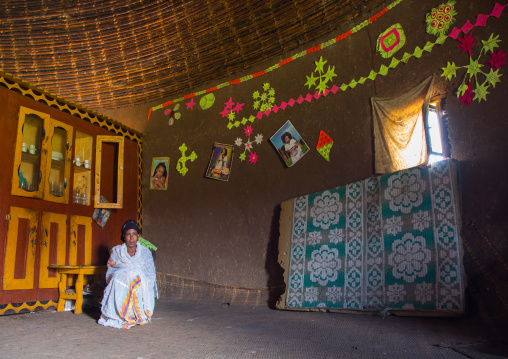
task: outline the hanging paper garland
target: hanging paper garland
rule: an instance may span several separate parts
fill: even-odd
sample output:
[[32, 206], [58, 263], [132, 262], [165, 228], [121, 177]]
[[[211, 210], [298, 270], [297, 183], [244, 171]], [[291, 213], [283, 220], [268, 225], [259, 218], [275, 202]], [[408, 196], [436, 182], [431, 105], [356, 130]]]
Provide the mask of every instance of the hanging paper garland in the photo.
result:
[[450, 27], [455, 21], [454, 17], [457, 13], [454, 8], [455, 1], [449, 1], [448, 3], [442, 4], [436, 8], [433, 8], [426, 16], [427, 30], [426, 28], [427, 33], [433, 35], [438, 36], [447, 32]]
[[186, 156], [185, 154], [187, 150], [187, 147], [184, 142], [179, 148], [180, 151], [182, 155], [180, 159], [178, 161], [176, 166], [176, 170], [183, 176], [188, 172], [188, 168], [186, 167], [186, 163], [189, 159], [192, 163], [197, 157], [196, 153], [193, 150], [190, 156]]
[[388, 58], [392, 56], [396, 52], [405, 44], [406, 38], [403, 30], [401, 25], [397, 23], [393, 25], [382, 33], [379, 36], [377, 40], [377, 50], [383, 58]]
[[239, 84], [258, 77], [281, 67], [291, 62], [308, 54], [316, 52], [341, 41], [364, 28], [370, 24], [376, 21], [389, 10], [390, 10], [399, 4], [404, 0], [396, 0], [370, 18], [357, 25], [348, 31], [336, 37], [318, 45], [298, 53], [262, 71], [220, 84], [205, 90], [198, 92], [189, 94], [183, 97], [168, 101], [162, 104], [160, 104], [149, 109], [147, 121], [149, 120], [152, 112], [163, 108], [170, 105], [184, 100], [189, 98], [211, 92], [224, 87]]
[[333, 146], [333, 141], [330, 136], [323, 131], [321, 129], [317, 146], [316, 147], [317, 151], [328, 161], [330, 161], [329, 156], [330, 151], [332, 146]]

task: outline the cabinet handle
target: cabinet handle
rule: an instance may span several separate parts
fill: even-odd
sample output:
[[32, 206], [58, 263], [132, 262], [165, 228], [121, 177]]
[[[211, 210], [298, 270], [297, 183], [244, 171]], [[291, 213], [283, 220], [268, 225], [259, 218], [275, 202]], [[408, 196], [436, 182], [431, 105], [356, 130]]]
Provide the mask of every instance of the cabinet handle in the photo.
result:
[[48, 232], [46, 228], [44, 228], [44, 231], [47, 238], [48, 236]]
[[42, 243], [47, 247], [48, 247], [48, 243], [45, 241]]
[[72, 232], [75, 238], [77, 237], [75, 230], [73, 228]]
[[76, 245], [76, 241], [74, 240], [71, 242], [75, 245]]
[[35, 246], [36, 242], [35, 240], [31, 240], [32, 246]]
[[47, 149], [43, 149], [44, 154], [46, 155], [47, 153]]

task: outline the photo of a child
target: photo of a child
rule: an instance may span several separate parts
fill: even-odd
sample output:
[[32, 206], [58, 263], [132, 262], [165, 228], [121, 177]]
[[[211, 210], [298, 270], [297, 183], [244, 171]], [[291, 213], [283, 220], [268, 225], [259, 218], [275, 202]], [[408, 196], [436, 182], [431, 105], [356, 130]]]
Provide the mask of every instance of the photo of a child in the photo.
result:
[[157, 157], [152, 159], [152, 167], [151, 176], [150, 189], [167, 189], [167, 168], [169, 164], [169, 157]]
[[287, 121], [270, 139], [273, 144], [288, 167], [290, 167], [296, 163], [303, 155], [309, 151], [309, 147], [307, 145], [293, 126], [290, 121]]

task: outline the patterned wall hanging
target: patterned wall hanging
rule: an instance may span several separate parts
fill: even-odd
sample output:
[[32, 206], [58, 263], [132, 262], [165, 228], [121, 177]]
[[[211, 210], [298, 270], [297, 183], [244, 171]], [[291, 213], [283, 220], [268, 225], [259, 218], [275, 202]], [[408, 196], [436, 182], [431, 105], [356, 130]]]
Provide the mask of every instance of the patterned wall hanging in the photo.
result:
[[445, 4], [442, 4], [436, 8], [433, 8], [426, 16], [427, 30], [426, 28], [427, 33], [433, 35], [438, 36], [442, 34], [446, 34], [451, 25], [456, 21], [454, 17], [457, 13], [454, 8], [455, 1], [450, 1]]
[[330, 161], [329, 156], [330, 151], [333, 144], [333, 141], [330, 136], [323, 131], [321, 129], [320, 133], [318, 143], [316, 147], [317, 151], [328, 161]]
[[310, 89], [313, 85], [317, 89], [320, 94], [323, 94], [329, 85], [333, 84], [333, 77], [337, 76], [334, 71], [335, 66], [331, 67], [329, 65], [326, 71], [325, 71], [324, 67], [327, 62], [326, 60], [325, 62], [321, 56], [319, 60], [314, 62], [316, 66], [315, 70], [317, 77], [314, 77], [314, 71], [310, 76], [306, 76], [308, 81], [304, 84]]
[[214, 103], [215, 101], [215, 96], [213, 93], [209, 93], [208, 95], [202, 96], [199, 103], [202, 110], [206, 110], [210, 108]]
[[[500, 41], [498, 36], [491, 34], [488, 40], [482, 42], [483, 46], [475, 61], [471, 56], [471, 49], [476, 44], [475, 39], [471, 34], [458, 39], [461, 44], [456, 47], [462, 49], [462, 53], [467, 52], [469, 55], [469, 65], [461, 66], [457, 67], [454, 62], [447, 62], [447, 66], [442, 68], [443, 72], [441, 76], [449, 80], [456, 76], [457, 69], [467, 69], [461, 84], [458, 88], [457, 97], [461, 99], [461, 104], [468, 105], [474, 100], [480, 102], [487, 99], [488, 91], [489, 87], [495, 88], [496, 83], [500, 82], [501, 73], [499, 73], [501, 66], [505, 66], [508, 53], [503, 53], [500, 48], [496, 53], [495, 51]], [[480, 63], [480, 57], [490, 54], [490, 61], [482, 63]], [[491, 66], [488, 73], [481, 68], [487, 68]]]
[[[256, 152], [252, 152], [253, 148], [253, 143], [250, 138], [253, 133], [253, 130], [251, 126], [247, 126], [244, 128], [244, 132], [247, 138], [246, 143], [243, 142], [242, 138], [238, 137], [235, 141], [235, 145], [240, 147], [243, 145], [245, 146], [244, 151], [239, 157], [242, 162], [246, 159], [246, 152], [249, 151], [249, 162], [254, 164], [258, 161], [258, 156]], [[263, 134], [257, 134], [254, 141], [257, 145], [261, 145], [263, 138]]]
[[253, 98], [255, 101], [252, 108], [261, 112], [272, 109], [275, 101], [275, 89], [271, 88], [269, 83], [263, 83], [263, 91], [260, 95], [259, 91], [255, 91], [253, 94]]
[[176, 105], [172, 108], [174, 109], [166, 109], [164, 112], [164, 114], [168, 116], [168, 125], [170, 126], [174, 124], [175, 119], [177, 120], [181, 118], [181, 114], [178, 112], [177, 111], [179, 110], [180, 104], [174, 104]]
[[350, 309], [385, 312], [391, 310], [427, 311], [453, 314], [463, 312], [465, 301], [460, 226], [460, 217], [457, 163], [452, 160], [445, 160], [428, 167], [417, 167], [377, 177], [293, 199], [282, 204], [281, 228], [289, 228], [281, 232], [279, 258], [286, 273], [286, 292], [276, 307], [283, 309], [321, 308], [326, 309]]
[[228, 125], [230, 125], [234, 122], [236, 117], [239, 113], [243, 109], [244, 103], [241, 104], [237, 102], [238, 103], [233, 102], [231, 96], [229, 100], [229, 101], [223, 104], [225, 105], [223, 111], [219, 113], [224, 117], [222, 118], [227, 117], [229, 121]]
[[382, 33], [379, 36], [377, 40], [377, 50], [383, 58], [388, 58], [392, 56], [396, 52], [405, 44], [406, 38], [403, 30], [400, 24], [394, 24]]
[[181, 157], [178, 161], [176, 166], [176, 170], [183, 176], [188, 172], [188, 168], [186, 166], [186, 162], [190, 160], [192, 163], [197, 157], [197, 156], [195, 152], [193, 150], [190, 156], [186, 156], [185, 154], [187, 150], [187, 147], [184, 142], [179, 148], [180, 151], [182, 156]]

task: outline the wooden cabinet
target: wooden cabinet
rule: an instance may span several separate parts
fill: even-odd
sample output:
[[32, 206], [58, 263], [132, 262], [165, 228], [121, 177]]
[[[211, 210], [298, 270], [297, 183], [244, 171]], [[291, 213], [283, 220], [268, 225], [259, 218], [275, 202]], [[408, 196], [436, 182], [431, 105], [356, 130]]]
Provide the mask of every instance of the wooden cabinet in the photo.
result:
[[3, 285], [3, 290], [11, 290], [32, 289], [34, 284], [34, 276], [38, 223], [38, 211], [23, 208], [11, 207], [9, 215], [10, 219], [9, 221], [7, 242], [5, 256], [4, 276]]
[[18, 127], [16, 142], [11, 194], [21, 196], [37, 198], [43, 198], [44, 200], [67, 204], [69, 199], [69, 191], [73, 129], [70, 125], [54, 120], [47, 114], [24, 107], [21, 107], [19, 112]]
[[4, 274], [3, 290], [33, 289], [35, 281], [36, 254], [39, 250], [38, 271], [38, 288], [58, 288], [58, 278], [56, 270], [47, 268], [51, 265], [65, 265], [66, 261], [70, 265], [90, 265], [92, 254], [92, 221], [90, 217], [70, 215], [70, 243], [67, 247], [68, 229], [68, 215], [50, 212], [43, 212], [39, 237], [39, 212], [34, 210], [16, 207], [10, 207], [10, 215]]
[[[97, 143], [96, 156], [97, 160], [96, 165], [96, 184], [95, 202], [94, 204], [95, 208], [123, 208], [123, 186], [124, 164], [124, 139], [119, 136], [97, 136]], [[104, 176], [103, 163], [103, 158], [106, 152], [105, 149], [106, 145], [110, 147], [113, 154], [113, 167], [108, 169], [112, 171], [109, 177], [113, 179], [113, 181], [109, 181], [111, 188], [110, 192], [113, 194], [113, 198], [107, 203], [101, 202], [101, 191], [105, 186]]]
[[[0, 178], [0, 315], [13, 309], [2, 309], [3, 304], [54, 300], [58, 298], [57, 272], [50, 265], [105, 265], [108, 258], [108, 247], [120, 244], [121, 225], [128, 219], [141, 219], [141, 134], [99, 114], [40, 90], [14, 78], [4, 81], [5, 74], [0, 72], [0, 101], [4, 105], [0, 113], [0, 129], [4, 140], [0, 142], [1, 161], [0, 170], [8, 175]], [[110, 213], [106, 224], [99, 225], [92, 219], [95, 209], [96, 183], [100, 183], [100, 194], [111, 204]], [[97, 162], [100, 163], [100, 175], [96, 174]], [[14, 311], [18, 312], [25, 307], [16, 305]], [[97, 152], [98, 143], [101, 151]]]
[[38, 198], [42, 198], [43, 192], [44, 182], [40, 183], [46, 171], [47, 161], [43, 153], [48, 151], [48, 143], [46, 135], [46, 129], [49, 125], [50, 119], [49, 115], [41, 112], [29, 109], [24, 107], [20, 107], [18, 125], [17, 130], [11, 193], [13, 195]]

